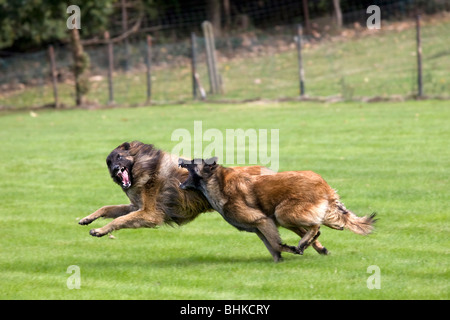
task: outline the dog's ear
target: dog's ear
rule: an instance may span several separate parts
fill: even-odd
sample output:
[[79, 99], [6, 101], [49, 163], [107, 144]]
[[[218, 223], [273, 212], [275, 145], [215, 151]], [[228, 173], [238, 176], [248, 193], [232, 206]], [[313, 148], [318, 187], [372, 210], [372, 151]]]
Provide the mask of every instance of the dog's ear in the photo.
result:
[[216, 156], [211, 158], [205, 160], [205, 162], [204, 160], [205, 164], [212, 166], [216, 166], [218, 162], [218, 157]]
[[217, 163], [218, 161], [218, 157], [211, 157], [213, 158], [206, 159], [204, 162], [204, 168], [207, 168], [208, 171], [212, 171], [216, 169], [218, 165]]
[[130, 144], [128, 142], [124, 142], [123, 144], [118, 147], [124, 150], [129, 150], [130, 148]]

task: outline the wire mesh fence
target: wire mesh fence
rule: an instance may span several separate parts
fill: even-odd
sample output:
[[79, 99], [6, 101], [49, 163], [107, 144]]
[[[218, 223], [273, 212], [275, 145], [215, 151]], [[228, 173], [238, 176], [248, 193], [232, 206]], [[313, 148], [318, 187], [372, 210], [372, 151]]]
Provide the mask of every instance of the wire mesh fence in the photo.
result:
[[[302, 56], [305, 75], [306, 97], [349, 100], [367, 100], [381, 98], [405, 99], [418, 93], [417, 68], [416, 25], [414, 19], [403, 19], [399, 21], [382, 21], [381, 30], [369, 30], [355, 19], [353, 24], [336, 32], [328, 30], [326, 24], [303, 37]], [[300, 95], [296, 29], [297, 23], [262, 30], [254, 28], [225, 34], [215, 39], [218, 68], [223, 89], [222, 94], [211, 95], [208, 72], [205, 39], [199, 28], [192, 28], [196, 33], [197, 84], [204, 88], [207, 101], [242, 101], [256, 99], [295, 99]], [[177, 103], [193, 101], [192, 43], [189, 38], [172, 42], [154, 36], [150, 49], [146, 40], [146, 34], [139, 34], [128, 39], [127, 43], [121, 42], [113, 44], [112, 101], [108, 84], [108, 57], [106, 45], [93, 45], [84, 47], [90, 59], [89, 79], [90, 87], [86, 100], [88, 105], [139, 105], [148, 103], [149, 88], [148, 78], [151, 82], [151, 103]], [[15, 108], [54, 105], [48, 50], [34, 53], [18, 54], [0, 60], [0, 107]], [[421, 33], [423, 58], [423, 93], [429, 97], [450, 98], [450, 13], [442, 12], [422, 17]], [[75, 99], [75, 86], [72, 71], [73, 60], [69, 45], [54, 46], [57, 74], [57, 89], [61, 106], [73, 106]], [[311, 24], [313, 28], [323, 20], [312, 20]], [[147, 57], [151, 49], [150, 74], [148, 73], [149, 63]]]

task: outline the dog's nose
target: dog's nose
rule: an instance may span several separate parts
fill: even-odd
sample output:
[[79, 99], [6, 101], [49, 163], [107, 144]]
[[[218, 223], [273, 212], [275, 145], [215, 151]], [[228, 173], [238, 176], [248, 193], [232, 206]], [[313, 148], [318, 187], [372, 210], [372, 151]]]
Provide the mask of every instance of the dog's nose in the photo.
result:
[[114, 171], [119, 171], [120, 170], [120, 166], [118, 165], [114, 165], [112, 169]]

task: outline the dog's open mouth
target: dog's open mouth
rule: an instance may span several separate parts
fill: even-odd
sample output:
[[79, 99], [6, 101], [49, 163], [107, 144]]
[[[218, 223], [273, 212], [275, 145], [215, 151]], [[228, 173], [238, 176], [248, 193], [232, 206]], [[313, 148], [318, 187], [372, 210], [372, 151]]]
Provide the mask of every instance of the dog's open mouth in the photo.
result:
[[121, 167], [117, 173], [117, 177], [118, 177], [121, 179], [122, 183], [122, 187], [125, 188], [129, 188], [131, 185], [131, 183], [128, 171], [125, 167]]

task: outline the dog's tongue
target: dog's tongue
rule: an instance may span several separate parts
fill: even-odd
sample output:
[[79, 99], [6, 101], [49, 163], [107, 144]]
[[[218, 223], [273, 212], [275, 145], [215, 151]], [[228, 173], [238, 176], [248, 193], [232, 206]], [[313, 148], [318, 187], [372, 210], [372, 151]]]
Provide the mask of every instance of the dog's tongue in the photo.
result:
[[131, 185], [127, 170], [123, 170], [122, 175], [122, 182], [123, 186], [128, 187]]

